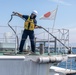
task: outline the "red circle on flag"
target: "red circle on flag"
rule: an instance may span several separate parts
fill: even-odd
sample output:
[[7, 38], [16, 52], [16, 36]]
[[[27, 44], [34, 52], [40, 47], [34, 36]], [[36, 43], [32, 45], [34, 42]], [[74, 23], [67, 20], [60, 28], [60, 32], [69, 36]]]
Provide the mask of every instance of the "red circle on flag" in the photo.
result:
[[46, 12], [48, 13], [44, 14], [44, 17], [49, 17], [51, 14], [51, 12]]

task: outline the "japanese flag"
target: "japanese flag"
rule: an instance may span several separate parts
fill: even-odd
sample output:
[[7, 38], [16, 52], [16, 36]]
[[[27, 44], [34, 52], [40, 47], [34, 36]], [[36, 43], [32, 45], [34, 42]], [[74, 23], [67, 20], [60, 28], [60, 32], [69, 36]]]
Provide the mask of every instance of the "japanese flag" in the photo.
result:
[[41, 21], [41, 19], [46, 20], [54, 20], [55, 18], [56, 13], [56, 9], [52, 11], [50, 11], [48, 12], [43, 15], [40, 19]]

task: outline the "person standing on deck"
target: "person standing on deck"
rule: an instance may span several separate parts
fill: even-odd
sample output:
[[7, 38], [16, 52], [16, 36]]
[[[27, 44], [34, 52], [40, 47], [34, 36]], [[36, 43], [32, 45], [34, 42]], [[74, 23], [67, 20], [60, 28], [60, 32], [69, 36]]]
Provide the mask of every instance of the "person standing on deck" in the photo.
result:
[[25, 42], [27, 38], [28, 35], [31, 43], [31, 49], [34, 54], [35, 52], [35, 48], [34, 35], [34, 29], [37, 28], [41, 28], [41, 26], [39, 26], [38, 27], [36, 18], [38, 13], [35, 9], [31, 14], [30, 16], [28, 15], [23, 15], [17, 12], [13, 12], [20, 17], [24, 18], [25, 20], [24, 26], [24, 30], [22, 36], [19, 48], [19, 53], [22, 53], [23, 51], [23, 47]]

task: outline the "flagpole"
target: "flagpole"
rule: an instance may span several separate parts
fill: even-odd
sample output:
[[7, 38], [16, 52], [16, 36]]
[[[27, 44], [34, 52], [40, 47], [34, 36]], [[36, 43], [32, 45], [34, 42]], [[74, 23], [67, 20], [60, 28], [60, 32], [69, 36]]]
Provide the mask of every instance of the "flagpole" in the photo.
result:
[[54, 29], [56, 18], [56, 17], [58, 9], [58, 5], [57, 4], [56, 12], [54, 20], [52, 30], [52, 34]]
[[[58, 6], [57, 4], [56, 12], [53, 24], [52, 31], [52, 35], [53, 33], [53, 32], [55, 24], [56, 17], [58, 8]], [[48, 33], [48, 54], [50, 54], [50, 38]], [[49, 27], [48, 30], [49, 32]]]

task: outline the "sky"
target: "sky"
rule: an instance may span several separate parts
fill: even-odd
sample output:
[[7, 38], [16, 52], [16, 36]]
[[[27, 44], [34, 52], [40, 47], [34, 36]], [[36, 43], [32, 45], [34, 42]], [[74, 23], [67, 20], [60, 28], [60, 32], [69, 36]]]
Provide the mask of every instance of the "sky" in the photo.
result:
[[[57, 4], [58, 6], [58, 8], [56, 16], [54, 28], [59, 29], [64, 29], [62, 28], [67, 29], [69, 29], [70, 35], [69, 33], [70, 38], [69, 36], [70, 40], [70, 43], [74, 44], [76, 47], [76, 33], [75, 35], [76, 29], [76, 0], [0, 0], [0, 26], [8, 26], [7, 24], [8, 20], [9, 22], [10, 16], [11, 15], [13, 11], [18, 12], [25, 15], [30, 15], [33, 10], [37, 10], [38, 11], [37, 20], [37, 24], [42, 26], [46, 28], [52, 28], [54, 22], [52, 21], [54, 20], [40, 20], [39, 18], [44, 14], [49, 11], [51, 11], [57, 8]], [[12, 26], [23, 26], [24, 21], [17, 17], [14, 17], [12, 24]]]

